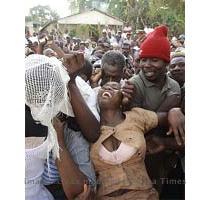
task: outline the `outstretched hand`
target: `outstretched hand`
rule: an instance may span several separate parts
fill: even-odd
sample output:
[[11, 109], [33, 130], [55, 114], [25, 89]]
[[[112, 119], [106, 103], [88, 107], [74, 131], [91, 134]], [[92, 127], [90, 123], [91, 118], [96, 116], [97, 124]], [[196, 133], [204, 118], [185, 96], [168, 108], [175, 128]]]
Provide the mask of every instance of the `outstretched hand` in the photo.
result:
[[169, 135], [173, 133], [175, 137], [177, 144], [180, 145], [184, 144], [185, 138], [185, 117], [183, 113], [182, 113], [180, 108], [173, 108], [168, 112], [168, 116], [169, 130], [167, 133], [167, 135]]

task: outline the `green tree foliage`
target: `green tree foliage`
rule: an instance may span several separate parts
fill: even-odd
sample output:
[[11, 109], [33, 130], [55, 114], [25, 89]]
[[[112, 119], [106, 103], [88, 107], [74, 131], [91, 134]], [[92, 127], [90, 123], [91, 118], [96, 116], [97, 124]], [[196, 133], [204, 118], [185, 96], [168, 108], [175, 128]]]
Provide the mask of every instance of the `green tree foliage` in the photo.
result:
[[57, 20], [59, 17], [59, 15], [48, 6], [43, 6], [39, 5], [37, 6], [36, 6], [30, 9], [30, 16], [27, 16], [25, 19], [29, 21], [32, 21], [41, 25], [43, 25], [48, 22], [52, 20]]
[[149, 27], [154, 27], [160, 24], [165, 24], [169, 26], [170, 30], [173, 35], [184, 33], [185, 25], [185, 4], [184, 0], [109, 0], [109, 10], [110, 14], [114, 15], [122, 19], [122, 20], [130, 22], [134, 29], [142, 28], [146, 26]]
[[69, 3], [70, 8], [75, 7], [77, 7], [79, 12], [82, 12], [89, 9], [94, 8], [100, 9], [101, 4], [104, 3], [109, 3], [110, 0], [73, 0], [75, 1], [71, 0], [67, 0], [70, 4]]

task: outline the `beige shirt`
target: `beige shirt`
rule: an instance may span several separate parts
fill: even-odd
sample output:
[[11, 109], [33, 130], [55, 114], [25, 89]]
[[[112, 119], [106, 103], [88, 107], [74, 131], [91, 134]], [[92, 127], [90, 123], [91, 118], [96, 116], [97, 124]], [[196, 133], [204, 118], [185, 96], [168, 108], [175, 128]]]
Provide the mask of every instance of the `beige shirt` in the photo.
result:
[[134, 108], [130, 111], [124, 112], [126, 116], [125, 120], [121, 123], [114, 127], [106, 126], [101, 126], [101, 134], [97, 142], [91, 146], [90, 156], [95, 168], [96, 174], [98, 174], [99, 187], [98, 192], [98, 196], [102, 196], [121, 189], [129, 189], [144, 190], [153, 187], [150, 179], [148, 176], [144, 163], [144, 157], [140, 157], [137, 153], [131, 157], [131, 159], [121, 164], [117, 165], [111, 165], [107, 163], [104, 163], [99, 154], [100, 147], [105, 140], [111, 136], [113, 136], [122, 142], [128, 145], [140, 149], [141, 147], [141, 151], [146, 151], [146, 147], [145, 142], [144, 133], [157, 126], [158, 122], [158, 117], [154, 112], [145, 110], [140, 108]]

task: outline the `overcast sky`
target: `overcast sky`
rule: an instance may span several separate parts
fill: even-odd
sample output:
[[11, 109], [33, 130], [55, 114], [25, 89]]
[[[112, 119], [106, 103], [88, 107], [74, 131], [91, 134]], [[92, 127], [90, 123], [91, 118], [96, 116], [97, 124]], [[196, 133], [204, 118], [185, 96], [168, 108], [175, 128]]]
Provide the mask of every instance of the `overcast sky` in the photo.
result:
[[29, 9], [35, 6], [40, 5], [44, 5], [42, 6], [48, 5], [50, 6], [52, 10], [54, 10], [58, 13], [60, 17], [64, 17], [70, 15], [70, 11], [68, 11], [68, 7], [69, 5], [67, 1], [68, 0], [25, 0], [25, 15], [28, 15], [29, 13]]

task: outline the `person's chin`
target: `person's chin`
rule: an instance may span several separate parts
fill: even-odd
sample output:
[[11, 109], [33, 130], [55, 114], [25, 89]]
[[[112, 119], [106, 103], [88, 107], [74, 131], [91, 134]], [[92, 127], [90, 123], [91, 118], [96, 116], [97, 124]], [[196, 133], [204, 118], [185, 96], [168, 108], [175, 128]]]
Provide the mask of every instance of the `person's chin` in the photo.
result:
[[145, 78], [150, 81], [152, 82], [156, 80], [156, 76], [152, 75], [154, 76], [149, 76], [145, 75]]

